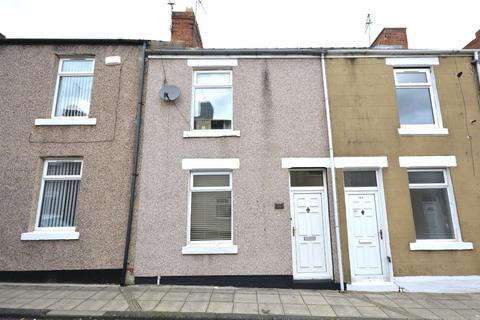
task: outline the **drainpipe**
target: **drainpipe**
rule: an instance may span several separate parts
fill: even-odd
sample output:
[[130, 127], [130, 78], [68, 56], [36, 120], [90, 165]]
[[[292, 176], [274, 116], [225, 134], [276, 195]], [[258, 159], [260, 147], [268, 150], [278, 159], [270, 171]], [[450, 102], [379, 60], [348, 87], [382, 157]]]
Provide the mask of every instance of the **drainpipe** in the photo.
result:
[[474, 59], [473, 63], [477, 64], [476, 65], [477, 74], [477, 78], [479, 83], [479, 89], [480, 87], [480, 66], [479, 55], [479, 51], [475, 51], [474, 54]]
[[125, 286], [128, 262], [132, 228], [133, 216], [136, 191], [136, 181], [138, 173], [137, 171], [138, 167], [139, 149], [140, 141], [141, 125], [143, 101], [143, 97], [145, 74], [145, 61], [147, 41], [144, 41], [142, 48], [141, 55], [140, 78], [139, 91], [137, 99], [136, 114], [135, 131], [134, 150], [133, 155], [131, 177], [130, 196], [128, 214], [127, 230], [126, 234], [123, 264], [122, 273], [120, 281], [120, 286]]
[[340, 235], [340, 230], [338, 208], [337, 192], [336, 185], [335, 164], [333, 144], [330, 110], [329, 101], [327, 81], [326, 72], [325, 55], [323, 52], [321, 56], [322, 70], [322, 75], [324, 95], [325, 105], [326, 110], [327, 126], [328, 144], [330, 163], [330, 167], [332, 179], [332, 193], [333, 201], [334, 217], [335, 229], [336, 241], [338, 264], [339, 275], [340, 285], [340, 290], [343, 291], [345, 290], [344, 285], [344, 279], [343, 264], [341, 244]]

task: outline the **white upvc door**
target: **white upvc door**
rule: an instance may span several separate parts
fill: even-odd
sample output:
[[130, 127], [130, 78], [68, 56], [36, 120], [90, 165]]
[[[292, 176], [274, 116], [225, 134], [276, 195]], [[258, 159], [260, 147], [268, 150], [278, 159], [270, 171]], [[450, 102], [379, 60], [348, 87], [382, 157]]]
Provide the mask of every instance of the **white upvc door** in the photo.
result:
[[360, 192], [346, 192], [346, 204], [348, 231], [350, 255], [350, 262], [352, 270], [352, 277], [361, 280], [360, 278], [369, 279], [376, 278], [383, 281], [386, 273], [383, 255], [382, 242], [384, 236], [384, 232], [379, 225], [379, 212], [380, 208], [378, 198], [379, 196], [378, 191], [364, 191]]
[[328, 218], [325, 191], [292, 191], [291, 195], [292, 205], [292, 235], [294, 278], [298, 280], [313, 279], [332, 279], [330, 242], [329, 233], [329, 222]]

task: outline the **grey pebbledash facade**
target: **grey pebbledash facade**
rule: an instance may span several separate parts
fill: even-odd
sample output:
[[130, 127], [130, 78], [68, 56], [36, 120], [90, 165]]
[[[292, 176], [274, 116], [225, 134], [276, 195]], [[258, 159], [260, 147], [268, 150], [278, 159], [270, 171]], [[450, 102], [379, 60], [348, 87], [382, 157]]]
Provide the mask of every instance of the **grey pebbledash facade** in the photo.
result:
[[[143, 41], [126, 40], [34, 39], [0, 39], [0, 104], [2, 111], [0, 125], [2, 138], [0, 164], [2, 171], [0, 179], [0, 277], [1, 281], [119, 282], [122, 268], [130, 191], [130, 181], [136, 110], [136, 100], [139, 94], [140, 59]], [[70, 93], [75, 86], [78, 94]]]
[[[141, 157], [139, 174], [136, 240], [134, 271], [137, 282], [169, 283], [179, 281], [183, 283], [215, 283], [260, 284], [274, 286], [292, 285], [296, 257], [292, 255], [292, 243], [291, 198], [294, 192], [290, 182], [290, 169], [308, 167], [313, 164], [298, 165], [304, 159], [318, 159], [328, 157], [327, 130], [320, 56], [294, 57], [263, 57], [256, 55], [237, 58], [214, 59], [210, 58], [161, 55], [152, 50], [148, 57], [148, 79], [146, 83]], [[231, 206], [228, 210], [232, 232], [225, 238], [218, 234], [200, 240], [195, 233], [207, 232], [202, 224], [208, 221], [214, 224], [220, 218], [202, 217], [207, 220], [191, 222], [203, 207], [195, 202], [194, 180], [198, 175], [225, 174], [230, 176]], [[323, 181], [303, 190], [306, 194], [318, 191], [322, 205], [318, 208], [321, 225], [318, 236], [318, 245], [322, 246], [316, 269], [322, 269], [320, 278], [324, 284], [335, 288], [336, 257], [333, 215], [327, 213], [331, 211], [329, 198], [330, 176], [320, 162], [298, 173], [317, 174]], [[212, 94], [201, 90], [216, 90], [215, 86], [202, 86], [201, 77], [219, 77], [223, 75], [231, 78], [218, 85], [231, 100], [221, 107], [232, 111], [228, 115], [216, 105], [212, 117], [201, 120], [202, 106], [197, 95]], [[171, 102], [162, 100], [158, 93], [164, 84], [177, 85], [181, 93], [179, 98]], [[304, 232], [297, 225], [297, 232]]]

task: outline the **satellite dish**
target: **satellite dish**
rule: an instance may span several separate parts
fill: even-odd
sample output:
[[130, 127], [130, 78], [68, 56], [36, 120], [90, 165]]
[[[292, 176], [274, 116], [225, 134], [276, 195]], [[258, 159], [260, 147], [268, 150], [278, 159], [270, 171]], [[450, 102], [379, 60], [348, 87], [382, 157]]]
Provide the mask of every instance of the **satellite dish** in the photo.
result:
[[160, 90], [160, 98], [165, 101], [170, 102], [175, 100], [179, 97], [180, 93], [180, 89], [177, 86], [165, 84]]

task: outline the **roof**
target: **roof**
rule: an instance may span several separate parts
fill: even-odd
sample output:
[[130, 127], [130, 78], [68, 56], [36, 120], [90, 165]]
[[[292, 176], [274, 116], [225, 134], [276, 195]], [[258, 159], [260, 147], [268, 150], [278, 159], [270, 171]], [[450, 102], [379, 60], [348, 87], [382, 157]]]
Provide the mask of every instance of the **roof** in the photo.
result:
[[0, 45], [74, 45], [79, 45], [83, 44], [94, 45], [139, 45], [143, 44], [147, 40], [137, 39], [86, 39], [64, 38], [7, 38], [1, 39], [0, 37]]

